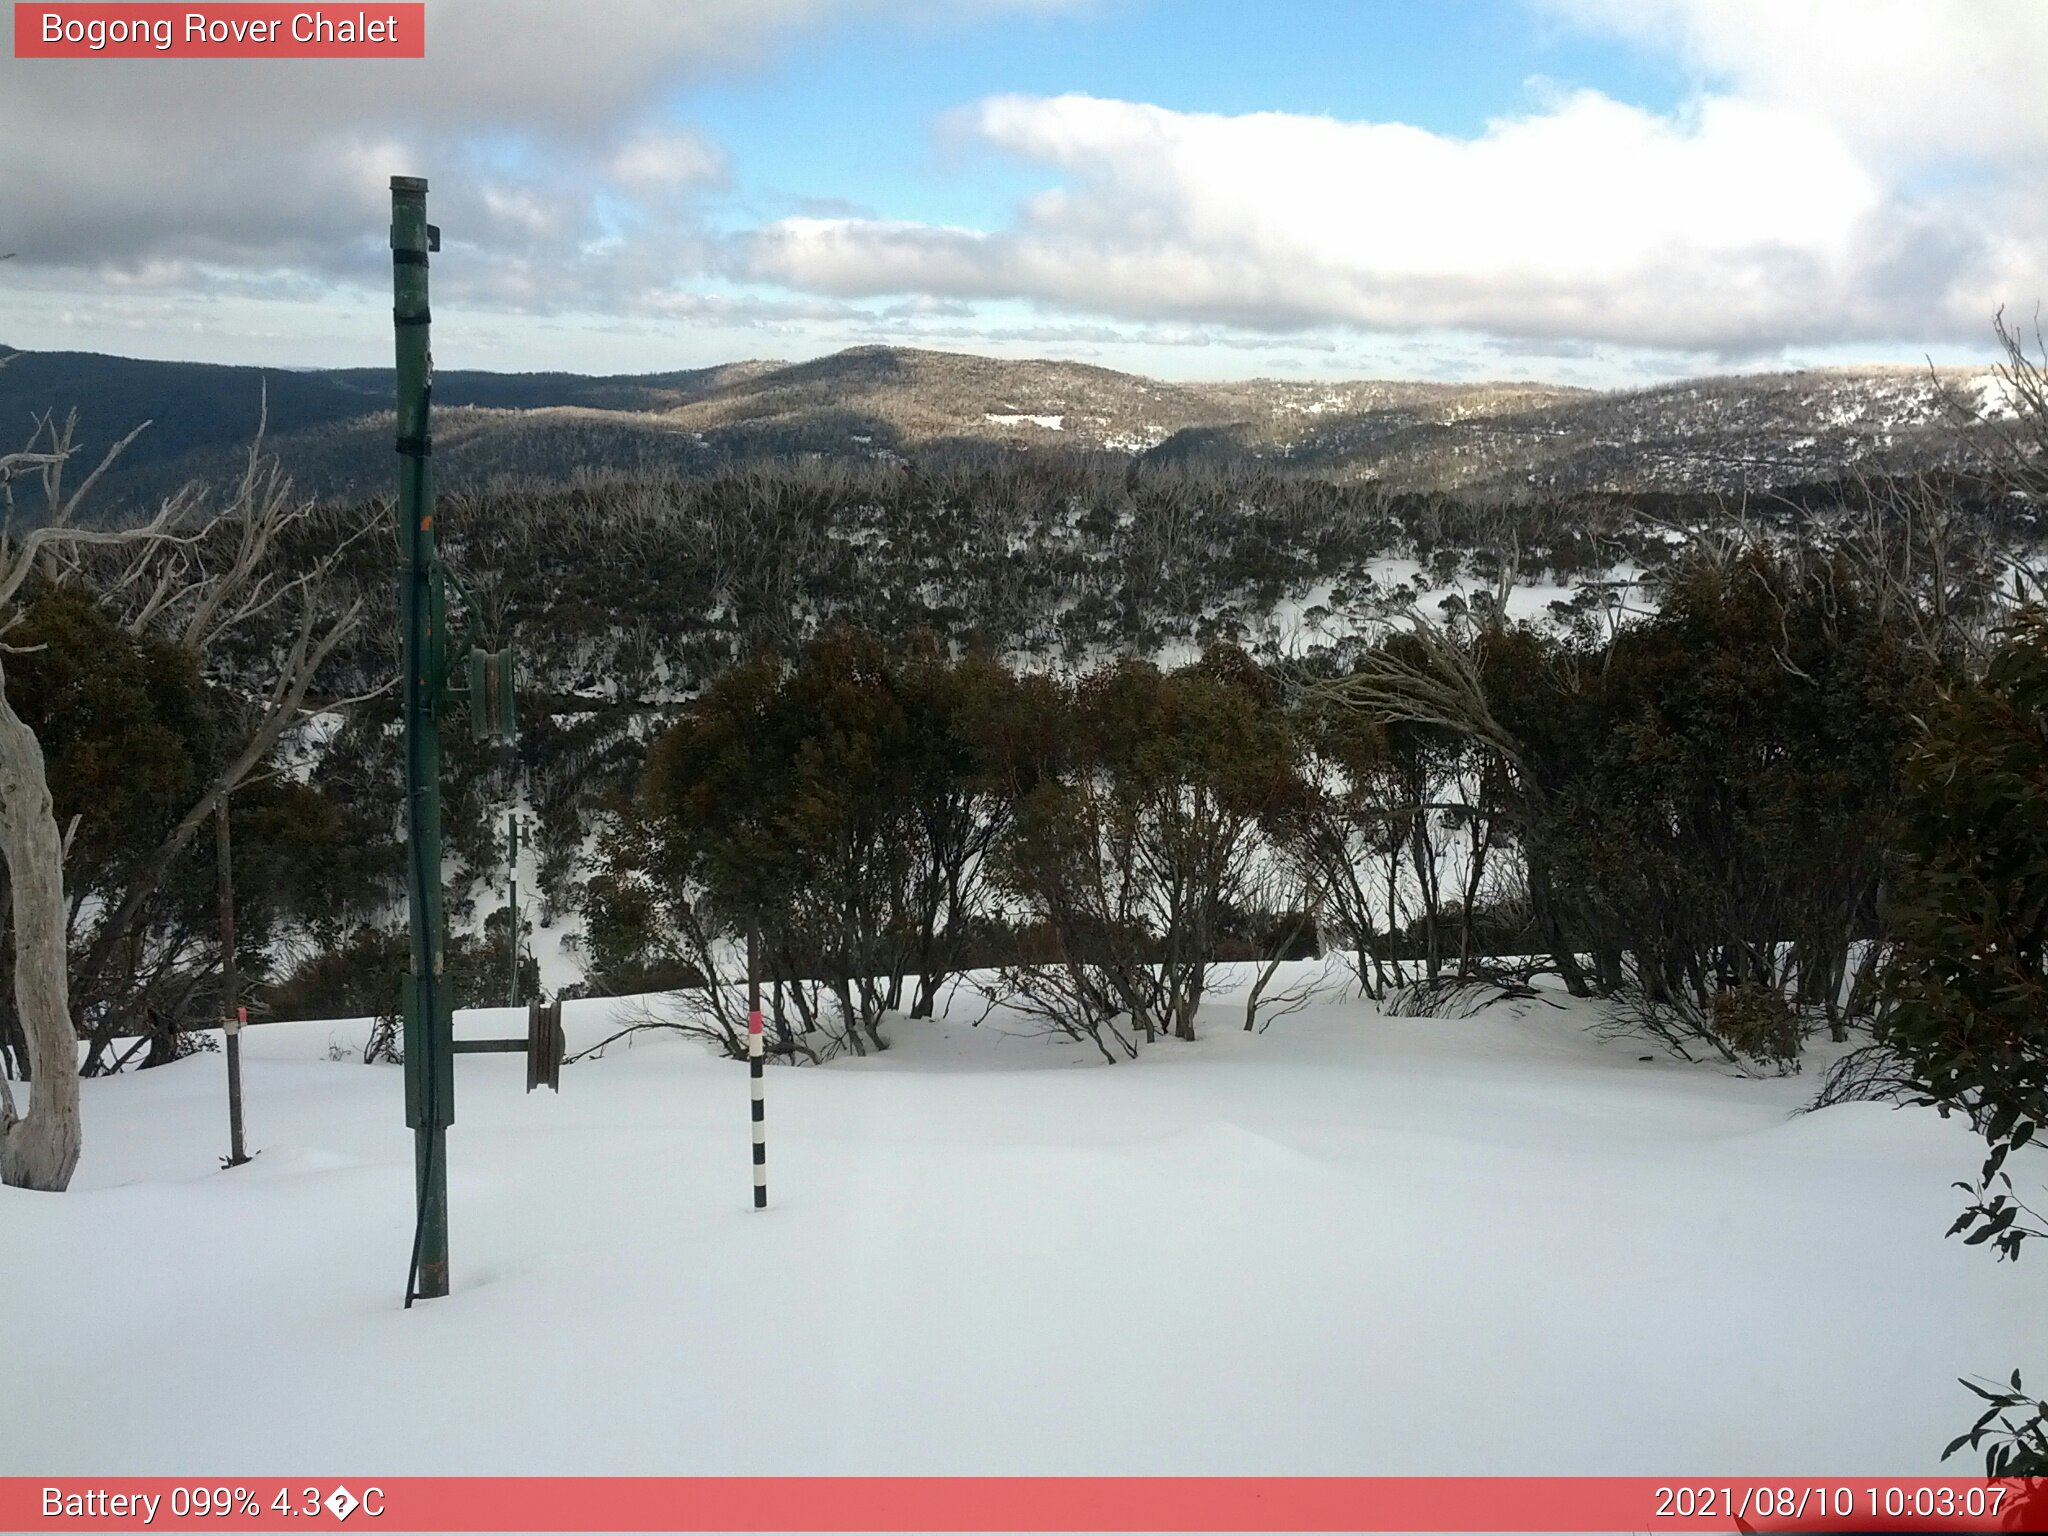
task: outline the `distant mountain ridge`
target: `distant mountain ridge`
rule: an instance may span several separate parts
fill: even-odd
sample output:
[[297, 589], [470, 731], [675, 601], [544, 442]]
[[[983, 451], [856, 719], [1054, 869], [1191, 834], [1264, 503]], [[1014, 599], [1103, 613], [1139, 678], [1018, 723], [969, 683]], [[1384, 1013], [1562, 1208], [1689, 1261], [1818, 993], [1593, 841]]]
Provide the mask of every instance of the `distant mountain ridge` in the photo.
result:
[[[434, 378], [437, 471], [444, 486], [475, 489], [506, 478], [559, 482], [590, 475], [705, 472], [758, 460], [810, 455], [856, 459], [1051, 449], [1116, 454], [1157, 463], [1262, 465], [1342, 480], [1375, 479], [1403, 488], [1479, 493], [1741, 489], [1943, 464], [1968, 451], [1943, 393], [1979, 404], [1982, 371], [1878, 368], [1735, 376], [1606, 393], [1530, 382], [1168, 382], [1069, 361], [1014, 361], [903, 348], [861, 347], [798, 363], [751, 361], [641, 376], [441, 371]], [[0, 445], [13, 446], [43, 410], [79, 411], [80, 442], [90, 455], [144, 419], [152, 422], [104, 488], [103, 512], [143, 505], [191, 480], [231, 475], [266, 409], [269, 443], [305, 492], [327, 498], [382, 495], [390, 482], [389, 370], [282, 370], [48, 352], [15, 354], [0, 372]]]

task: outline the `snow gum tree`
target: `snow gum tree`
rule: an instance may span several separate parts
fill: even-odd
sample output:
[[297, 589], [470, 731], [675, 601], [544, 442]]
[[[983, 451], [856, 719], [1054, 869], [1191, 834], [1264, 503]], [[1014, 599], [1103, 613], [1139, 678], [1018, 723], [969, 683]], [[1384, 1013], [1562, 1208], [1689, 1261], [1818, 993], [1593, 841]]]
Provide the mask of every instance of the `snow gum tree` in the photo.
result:
[[[2006, 1163], [2048, 1124], [2048, 615], [2040, 608], [2041, 580], [2016, 566], [2011, 580], [2015, 601], [1987, 663], [1946, 686], [1926, 716], [1907, 764], [1900, 867], [1886, 902], [1891, 944], [1879, 977], [1885, 1006], [1880, 1039], [1906, 1063], [1908, 1088], [1945, 1115], [1960, 1109], [1985, 1138], [1988, 1152], [1975, 1184], [1957, 1184], [1971, 1199], [1948, 1232], [2016, 1259], [2027, 1238], [2048, 1235], [2048, 1221], [2017, 1195]], [[2014, 499], [2037, 515], [2048, 498], [2048, 359], [2037, 324], [2032, 353], [2000, 315], [1995, 330], [2006, 360], [1993, 371], [2009, 410], [1991, 423], [2004, 449], [2003, 468]], [[1944, 1459], [1965, 1448], [1984, 1451], [1987, 1477], [2048, 1478], [2048, 1402], [2028, 1395], [2016, 1369], [2005, 1382], [1962, 1382], [1984, 1405], [1972, 1427], [1949, 1443]], [[2037, 1517], [2045, 1498], [2037, 1485], [2022, 1488], [2011, 1521]]]
[[1054, 736], [1057, 747], [1016, 803], [1015, 832], [1000, 851], [1001, 882], [1023, 906], [1053, 952], [1046, 961], [1015, 966], [1008, 979], [1019, 1004], [1065, 1029], [1097, 1039], [1109, 1020], [1125, 1016], [1139, 1033], [1191, 1039], [1227, 908], [1245, 904], [1266, 829], [1298, 811], [1304, 795], [1293, 737], [1274, 682], [1234, 647], [1216, 647], [1195, 665], [1164, 675], [1148, 663], [1128, 661], [1092, 674], [1075, 685]]
[[[14, 957], [14, 1008], [25, 1038], [27, 1065], [35, 1087], [24, 1113], [6, 1077], [0, 1074], [0, 1184], [49, 1192], [67, 1189], [81, 1151], [77, 1048], [70, 1007], [63, 836], [59, 829], [41, 741], [6, 698], [4, 651], [0, 653], [0, 851], [8, 876]], [[93, 483], [126, 444], [118, 444], [77, 490], [65, 495], [62, 477], [71, 449], [68, 432], [44, 424], [24, 451], [0, 456], [0, 490], [7, 491], [6, 522], [0, 524], [0, 634], [19, 617], [19, 595], [32, 578], [58, 570], [60, 557], [88, 544], [155, 537], [169, 521], [168, 515], [133, 535], [73, 527], [73, 519]], [[44, 522], [25, 532], [14, 532], [12, 482], [28, 475], [40, 480], [48, 507]]]
[[[1931, 1103], [1974, 1110], [1993, 1149], [1984, 1177], [2001, 1179], [2004, 1158], [2048, 1123], [2048, 619], [2037, 611], [2023, 616], [1982, 680], [1952, 690], [1932, 718], [1910, 761], [1906, 856], [1888, 906], [1897, 942], [1886, 968], [1886, 1038], [1909, 1058]], [[2015, 1253], [2025, 1232], [2015, 1203], [1996, 1197], [1958, 1228]]]
[[[67, 1188], [80, 1155], [79, 1042], [86, 1039], [86, 1070], [101, 1068], [117, 1032], [133, 1028], [144, 997], [136, 977], [175, 974], [188, 986], [194, 960], [182, 947], [152, 943], [152, 902], [220, 804], [267, 761], [329, 656], [357, 630], [365, 605], [333, 580], [350, 545], [373, 524], [369, 518], [327, 552], [289, 565], [278, 557], [281, 536], [307, 512], [257, 442], [223, 507], [208, 509], [196, 488], [170, 498], [141, 526], [96, 528], [78, 521], [85, 499], [141, 428], [114, 445], [74, 491], [64, 481], [74, 454], [75, 421], [44, 416], [25, 448], [0, 461], [0, 847], [6, 870], [14, 965], [13, 1021], [31, 1086], [26, 1109], [0, 1074], [0, 1182], [50, 1192]], [[7, 651], [34, 603], [55, 594], [97, 605], [115, 634], [143, 655], [183, 654], [195, 679], [231, 647], [236, 655], [214, 689], [232, 723], [217, 744], [186, 755], [187, 780], [156, 785], [175, 803], [89, 915], [66, 896], [66, 831], [59, 826], [48, 744], [8, 696]], [[16, 484], [40, 485], [42, 505], [34, 523], [13, 495]]]
[[882, 1018], [904, 1003], [906, 977], [918, 974], [912, 1015], [928, 1014], [981, 916], [985, 859], [1003, 824], [1005, 805], [984, 739], [1007, 717], [1012, 678], [990, 662], [948, 660], [929, 642], [895, 655], [870, 634], [834, 630], [806, 647], [790, 665], [765, 657], [731, 669], [651, 749], [639, 796], [614, 826], [606, 866], [591, 890], [591, 932], [625, 970], [654, 960], [716, 978], [751, 928], [768, 975], [810, 1031], [819, 1023], [802, 983], [820, 982], [838, 1006], [840, 1042], [857, 1053], [883, 1049]]
[[[2048, 1123], [2048, 621], [2037, 611], [2023, 615], [1981, 680], [1953, 689], [1933, 716], [1911, 760], [1904, 863], [1889, 908], [1896, 943], [1882, 978], [1889, 1006], [1883, 1038], [1908, 1061], [1922, 1101], [1969, 1114], [1986, 1138], [1988, 1154], [1966, 1208], [1949, 1231], [2015, 1258], [2026, 1238], [2043, 1235], [2043, 1218], [2017, 1195], [2005, 1163]], [[2048, 1406], [2026, 1396], [2016, 1371], [2008, 1384], [1965, 1384], [1988, 1404], [1975, 1425], [1948, 1448], [1982, 1448], [1988, 1438], [1987, 1475], [2048, 1475]]]
[[1752, 550], [1728, 566], [1692, 564], [1670, 583], [1662, 610], [1577, 668], [1574, 709], [1587, 726], [1539, 833], [1591, 950], [1621, 960], [1621, 978], [1671, 1031], [1731, 1057], [1737, 1050], [1720, 1026], [1723, 994], [1788, 993], [1835, 1021], [1853, 944], [1876, 933], [1878, 889], [1886, 869], [1900, 784], [1898, 764], [1929, 686], [1924, 664], [1878, 621], [1877, 609], [1852, 572], [1821, 556], [1778, 557]]
[[1292, 713], [1302, 787], [1298, 800], [1277, 819], [1280, 855], [1299, 872], [1302, 885], [1319, 892], [1324, 935], [1347, 950], [1360, 989], [1373, 1000], [1384, 996], [1391, 982], [1384, 930], [1392, 928], [1396, 904], [1391, 895], [1401, 848], [1384, 724], [1363, 711], [1334, 705], [1326, 695], [1306, 692]]

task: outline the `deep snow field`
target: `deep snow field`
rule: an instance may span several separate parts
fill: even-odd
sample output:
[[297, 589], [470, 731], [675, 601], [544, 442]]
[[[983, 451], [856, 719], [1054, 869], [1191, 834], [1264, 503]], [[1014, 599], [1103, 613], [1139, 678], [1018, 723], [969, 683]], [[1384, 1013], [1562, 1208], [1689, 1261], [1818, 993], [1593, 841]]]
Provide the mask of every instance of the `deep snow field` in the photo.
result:
[[[1091, 1047], [1029, 1035], [1017, 1021], [893, 1023], [886, 1055], [768, 1073], [771, 1209], [751, 1210], [746, 1067], [666, 1035], [564, 1069], [561, 1093], [525, 1095], [521, 1057], [463, 1056], [450, 1146], [453, 1295], [401, 1311], [413, 1205], [400, 1069], [326, 1057], [362, 1040], [362, 1023], [267, 1026], [244, 1035], [251, 1165], [225, 1172], [224, 1061], [217, 1053], [85, 1085], [86, 1153], [71, 1194], [0, 1193], [1, 1474], [565, 1473], [1928, 1474], [1973, 1411], [1955, 1376], [2039, 1366], [2048, 1346], [2042, 1258], [2008, 1265], [1942, 1236], [1981, 1152], [1961, 1122], [1868, 1104], [1796, 1116], [1817, 1079], [1746, 1080], [1593, 1035], [1589, 1005], [1500, 1004], [1467, 1021], [1396, 1019], [1336, 996], [1252, 1036], [1227, 994], [1207, 1008], [1205, 1038], [1108, 1066]], [[607, 1034], [618, 1003], [568, 1005], [571, 1051]], [[464, 1034], [511, 1033], [511, 1013], [463, 1015]], [[2022, 1154], [2021, 1190], [2048, 1166]]]

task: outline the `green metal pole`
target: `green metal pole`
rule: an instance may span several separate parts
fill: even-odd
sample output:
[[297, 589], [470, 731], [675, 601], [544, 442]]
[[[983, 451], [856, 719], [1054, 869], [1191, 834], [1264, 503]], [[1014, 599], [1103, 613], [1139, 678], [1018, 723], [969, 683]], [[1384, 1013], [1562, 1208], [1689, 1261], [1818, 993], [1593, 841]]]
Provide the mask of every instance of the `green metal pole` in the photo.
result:
[[399, 472], [400, 615], [404, 647], [403, 703], [405, 743], [408, 874], [412, 970], [408, 980], [406, 1062], [408, 1124], [415, 1130], [416, 1214], [414, 1253], [406, 1300], [446, 1296], [449, 1288], [446, 1133], [453, 1111], [452, 1017], [446, 972], [441, 880], [439, 707], [445, 671], [445, 616], [435, 534], [430, 429], [431, 360], [429, 338], [428, 251], [435, 242], [426, 220], [426, 180], [393, 176], [390, 241], [393, 258]]

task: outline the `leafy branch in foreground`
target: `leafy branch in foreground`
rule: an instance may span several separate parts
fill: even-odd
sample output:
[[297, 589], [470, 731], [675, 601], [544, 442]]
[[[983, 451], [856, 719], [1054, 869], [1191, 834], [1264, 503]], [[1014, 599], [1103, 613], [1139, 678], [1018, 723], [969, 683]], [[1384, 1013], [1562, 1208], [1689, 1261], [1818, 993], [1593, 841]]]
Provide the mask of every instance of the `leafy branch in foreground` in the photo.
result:
[[[2007, 1386], [1960, 1378], [1961, 1385], [1988, 1404], [1970, 1430], [1952, 1440], [1943, 1452], [1944, 1461], [1966, 1447], [1973, 1451], [1989, 1447], [1985, 1455], [1985, 1476], [1992, 1479], [2048, 1476], [2048, 1403], [2024, 1393], [2020, 1371], [2014, 1370]], [[2025, 1417], [2012, 1416], [2016, 1410], [2025, 1410]]]
[[[2048, 1110], [2048, 618], [2023, 613], [1982, 679], [1953, 688], [1930, 719], [1908, 766], [1907, 844], [1891, 914], [1898, 941], [1882, 979], [1891, 1005], [1884, 1036], [1908, 1064], [1915, 1098], [1948, 1114], [1960, 1108], [1980, 1127], [1988, 1151], [1977, 1181], [1956, 1184], [1971, 1200], [1948, 1230], [1972, 1245], [1993, 1245], [2001, 1258], [2016, 1258], [2026, 1238], [2043, 1235], [2042, 1218], [2015, 1195], [2006, 1160], [2032, 1141]], [[1989, 1405], [1970, 1431], [1951, 1443], [1946, 1454], [1989, 1441], [1988, 1476], [2048, 1474], [2048, 1404], [2025, 1396], [2016, 1371], [2009, 1391], [1963, 1383]]]

